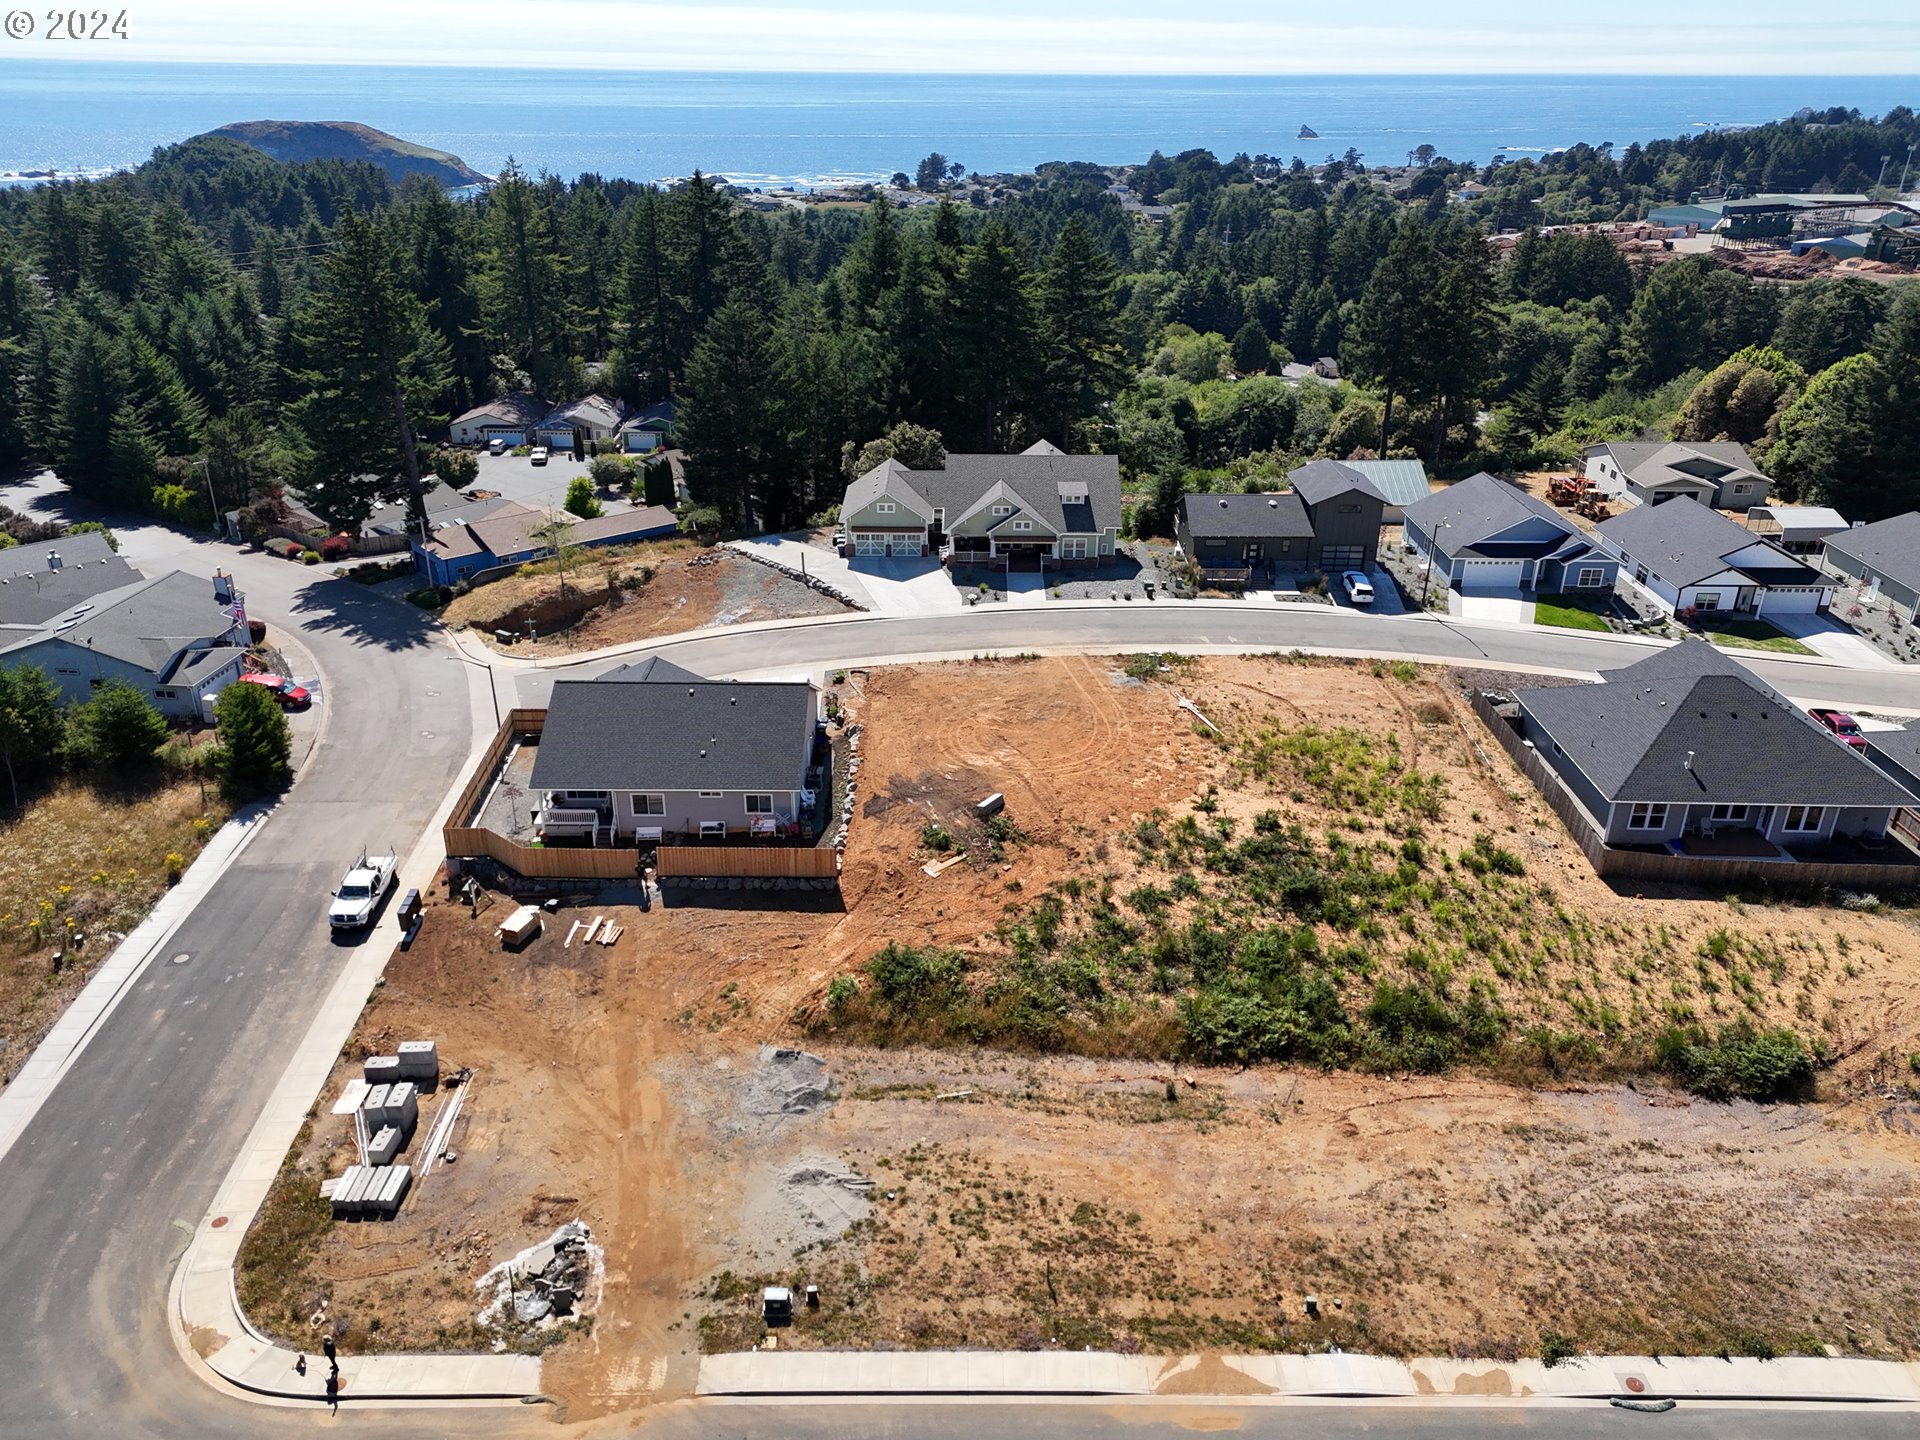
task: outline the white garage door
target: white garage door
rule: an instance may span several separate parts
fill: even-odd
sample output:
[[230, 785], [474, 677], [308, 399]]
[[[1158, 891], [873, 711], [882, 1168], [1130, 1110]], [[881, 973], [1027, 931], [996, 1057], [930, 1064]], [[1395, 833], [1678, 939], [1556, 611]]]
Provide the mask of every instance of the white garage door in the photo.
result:
[[1822, 591], [1816, 588], [1793, 588], [1784, 590], [1774, 589], [1766, 593], [1762, 609], [1762, 614], [1811, 613], [1817, 611]]
[[1464, 561], [1460, 587], [1464, 591], [1513, 590], [1521, 588], [1526, 566], [1525, 560], [1503, 560], [1499, 561]]
[[857, 556], [884, 556], [887, 551], [888, 536], [883, 534], [855, 533], [855, 552]]

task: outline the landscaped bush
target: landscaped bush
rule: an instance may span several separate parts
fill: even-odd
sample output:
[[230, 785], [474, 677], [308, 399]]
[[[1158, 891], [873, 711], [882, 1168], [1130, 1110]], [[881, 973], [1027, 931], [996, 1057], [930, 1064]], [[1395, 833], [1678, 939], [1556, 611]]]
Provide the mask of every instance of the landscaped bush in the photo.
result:
[[318, 548], [320, 557], [324, 560], [331, 562], [347, 559], [351, 553], [351, 538], [344, 534], [334, 534], [321, 541]]
[[438, 587], [428, 586], [409, 593], [408, 600], [420, 608], [429, 610], [439, 608], [443, 601]]
[[1716, 1037], [1697, 1025], [1669, 1027], [1658, 1039], [1655, 1054], [1660, 1068], [1689, 1090], [1715, 1100], [1742, 1098], [1759, 1101], [1801, 1098], [1811, 1091], [1815, 1057], [1801, 1037], [1785, 1028], [1758, 1029], [1744, 1020], [1722, 1029]]
[[321, 562], [322, 556], [318, 551], [309, 549], [302, 551], [299, 557], [302, 563], [306, 565], [316, 565]]

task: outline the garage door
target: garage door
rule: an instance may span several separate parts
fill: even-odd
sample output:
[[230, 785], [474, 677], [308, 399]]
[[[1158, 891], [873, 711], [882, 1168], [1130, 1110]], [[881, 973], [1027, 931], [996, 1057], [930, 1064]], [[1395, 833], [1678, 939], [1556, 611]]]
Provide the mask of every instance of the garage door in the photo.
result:
[[1819, 589], [1794, 587], [1783, 589], [1770, 589], [1765, 594], [1762, 614], [1797, 613], [1812, 613], [1818, 610], [1822, 593]]
[[1462, 589], [1467, 591], [1512, 590], [1521, 588], [1526, 564], [1525, 560], [1504, 560], [1500, 561], [1470, 561], [1464, 563], [1461, 584]]
[[883, 534], [855, 533], [855, 552], [857, 556], [884, 556], [887, 552], [888, 536]]
[[1330, 545], [1322, 547], [1321, 558], [1321, 568], [1329, 572], [1361, 568], [1365, 557], [1365, 546], [1336, 546]]

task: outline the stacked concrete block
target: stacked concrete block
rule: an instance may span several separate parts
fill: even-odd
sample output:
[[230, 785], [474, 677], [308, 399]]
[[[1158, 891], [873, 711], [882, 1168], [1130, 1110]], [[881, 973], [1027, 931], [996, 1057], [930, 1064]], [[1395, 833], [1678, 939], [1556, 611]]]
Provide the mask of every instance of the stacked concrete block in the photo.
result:
[[404, 1138], [400, 1130], [389, 1124], [382, 1127], [372, 1136], [367, 1148], [368, 1162], [375, 1166], [385, 1166], [391, 1164], [403, 1145]]
[[418, 1116], [418, 1091], [415, 1085], [405, 1080], [390, 1086], [385, 1102], [385, 1122], [395, 1127], [405, 1136], [411, 1136], [417, 1124]]
[[360, 1107], [370, 1131], [375, 1130], [388, 1123], [387, 1116], [388, 1098], [393, 1087], [384, 1084], [371, 1087], [363, 1098]]
[[331, 1199], [332, 1212], [335, 1218], [373, 1217], [390, 1218], [396, 1213], [410, 1186], [411, 1172], [407, 1165], [350, 1165], [336, 1183]]
[[415, 1082], [437, 1083], [439, 1072], [436, 1042], [429, 1040], [403, 1042], [398, 1046], [396, 1058], [399, 1062], [399, 1078]]
[[364, 1201], [365, 1213], [389, 1219], [394, 1217], [410, 1186], [411, 1174], [409, 1166], [402, 1164], [380, 1167], [377, 1180]]
[[400, 1059], [396, 1056], [373, 1056], [365, 1059], [363, 1063], [363, 1075], [369, 1084], [375, 1086], [391, 1083], [403, 1078], [400, 1067]]

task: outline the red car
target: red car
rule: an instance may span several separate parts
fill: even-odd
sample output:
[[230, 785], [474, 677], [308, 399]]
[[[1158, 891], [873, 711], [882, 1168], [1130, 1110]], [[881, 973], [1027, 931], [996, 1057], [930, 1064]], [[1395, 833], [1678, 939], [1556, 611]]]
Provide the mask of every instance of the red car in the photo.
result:
[[243, 674], [239, 679], [244, 683], [259, 685], [273, 693], [283, 708], [300, 709], [309, 706], [312, 698], [310, 692], [287, 677], [265, 672]]
[[1810, 716], [1837, 738], [1852, 748], [1865, 749], [1868, 743], [1857, 721], [1850, 714], [1829, 708], [1816, 708], [1809, 711]]

